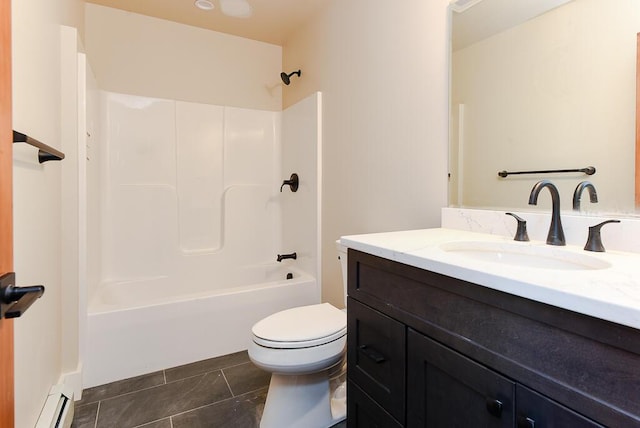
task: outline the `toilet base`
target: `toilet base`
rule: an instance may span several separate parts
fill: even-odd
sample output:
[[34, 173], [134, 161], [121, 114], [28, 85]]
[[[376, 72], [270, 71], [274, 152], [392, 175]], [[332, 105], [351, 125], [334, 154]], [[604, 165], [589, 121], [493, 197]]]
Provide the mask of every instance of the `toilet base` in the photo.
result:
[[261, 421], [260, 428], [280, 428], [284, 427], [297, 428], [328, 428], [345, 419], [344, 416], [334, 419], [331, 412], [330, 382], [327, 370], [316, 373], [304, 375], [288, 375], [272, 374], [271, 380]]

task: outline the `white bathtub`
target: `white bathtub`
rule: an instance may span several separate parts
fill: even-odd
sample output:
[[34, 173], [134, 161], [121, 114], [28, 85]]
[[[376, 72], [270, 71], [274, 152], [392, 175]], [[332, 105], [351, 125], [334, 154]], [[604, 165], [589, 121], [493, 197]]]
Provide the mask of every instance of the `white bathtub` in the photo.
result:
[[[232, 272], [218, 273], [208, 279], [217, 283], [180, 284], [163, 277], [132, 281], [103, 284], [89, 304], [86, 358], [84, 362], [83, 383], [86, 388], [159, 370], [247, 349], [252, 325], [263, 317], [283, 309], [320, 302], [316, 278], [278, 263], [240, 268]], [[286, 279], [287, 272], [294, 274], [292, 279]]]

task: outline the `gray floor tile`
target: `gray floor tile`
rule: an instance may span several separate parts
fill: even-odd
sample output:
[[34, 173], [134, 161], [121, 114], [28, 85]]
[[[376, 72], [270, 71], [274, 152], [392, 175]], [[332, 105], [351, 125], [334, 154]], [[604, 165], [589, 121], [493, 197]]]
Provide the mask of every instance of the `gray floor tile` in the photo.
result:
[[133, 427], [203, 406], [231, 397], [229, 389], [220, 371], [217, 371], [169, 383], [142, 391], [132, 393], [101, 401], [97, 427], [102, 428], [113, 427], [122, 428]]
[[72, 428], [94, 428], [98, 409], [98, 402], [80, 406], [76, 405], [74, 408], [74, 416], [72, 426]]
[[161, 420], [152, 422], [134, 427], [137, 428], [172, 428], [172, 426], [170, 418], [166, 418]]
[[224, 374], [234, 396], [239, 395], [265, 387], [268, 387], [271, 378], [271, 374], [258, 368], [253, 363], [249, 362], [244, 364], [223, 369]]
[[[169, 378], [180, 379], [164, 385], [164, 373], [158, 372], [85, 390], [82, 401], [76, 402], [73, 428], [95, 428], [97, 419], [97, 427], [140, 428], [167, 428], [230, 427], [247, 428], [258, 427], [264, 407], [270, 375], [251, 364], [246, 351], [166, 370]], [[346, 421], [333, 426], [335, 428], [346, 428]]]
[[76, 406], [82, 405], [110, 398], [127, 393], [155, 386], [164, 384], [164, 375], [162, 371], [152, 373], [127, 379], [91, 388], [85, 389], [82, 395], [82, 399], [76, 402]]
[[173, 417], [173, 428], [258, 428], [264, 405], [266, 398], [267, 389], [266, 388], [226, 400], [185, 413]]
[[181, 379], [232, 366], [245, 363], [250, 360], [246, 351], [239, 352], [219, 357], [205, 360], [165, 370], [167, 382]]

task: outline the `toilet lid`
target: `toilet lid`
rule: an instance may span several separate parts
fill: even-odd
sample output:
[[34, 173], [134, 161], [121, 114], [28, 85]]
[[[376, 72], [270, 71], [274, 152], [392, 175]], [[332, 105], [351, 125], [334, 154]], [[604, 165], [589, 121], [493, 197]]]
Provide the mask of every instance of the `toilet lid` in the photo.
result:
[[255, 342], [263, 346], [279, 348], [296, 348], [320, 345], [339, 338], [346, 334], [346, 313], [327, 303], [319, 304], [294, 308], [279, 312], [265, 318], [254, 325], [252, 329]]

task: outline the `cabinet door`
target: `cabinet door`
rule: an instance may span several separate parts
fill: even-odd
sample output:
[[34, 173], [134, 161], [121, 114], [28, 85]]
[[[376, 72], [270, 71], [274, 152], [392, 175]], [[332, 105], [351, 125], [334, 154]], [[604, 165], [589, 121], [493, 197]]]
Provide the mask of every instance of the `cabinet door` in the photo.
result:
[[518, 428], [536, 428], [540, 427], [549, 428], [562, 428], [566, 427], [577, 428], [588, 428], [601, 427], [603, 426], [542, 395], [541, 395], [519, 384], [516, 387], [516, 419]]
[[514, 427], [514, 411], [515, 383], [493, 371], [417, 332], [409, 330], [407, 337], [407, 427]]
[[[375, 401], [402, 424], [404, 424], [405, 404], [405, 349], [406, 345], [404, 325], [377, 311], [350, 298], [348, 305], [348, 331], [347, 350], [348, 377], [371, 397]], [[352, 399], [349, 394], [348, 400]]]
[[347, 388], [349, 395], [347, 402], [348, 409], [347, 428], [401, 428], [402, 426], [390, 415], [381, 407], [376, 403], [365, 393], [353, 383], [349, 381]]

